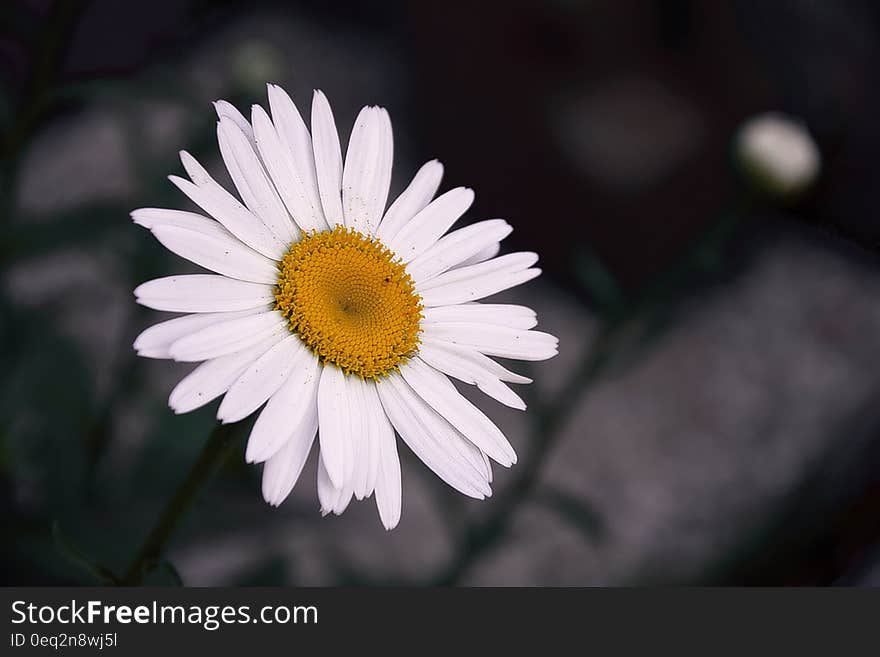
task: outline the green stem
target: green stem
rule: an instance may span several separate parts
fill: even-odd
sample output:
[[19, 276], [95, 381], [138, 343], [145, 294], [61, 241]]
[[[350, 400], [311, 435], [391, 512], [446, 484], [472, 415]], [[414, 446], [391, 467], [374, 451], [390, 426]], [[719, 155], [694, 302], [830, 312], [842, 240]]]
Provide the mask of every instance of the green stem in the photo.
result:
[[239, 435], [236, 424], [228, 424], [215, 427], [185, 479], [165, 508], [156, 524], [148, 535], [121, 581], [122, 585], [136, 586], [141, 584], [144, 578], [157, 566], [166, 545], [174, 533], [184, 515], [192, 505], [196, 496], [204, 485], [222, 465], [237, 446]]

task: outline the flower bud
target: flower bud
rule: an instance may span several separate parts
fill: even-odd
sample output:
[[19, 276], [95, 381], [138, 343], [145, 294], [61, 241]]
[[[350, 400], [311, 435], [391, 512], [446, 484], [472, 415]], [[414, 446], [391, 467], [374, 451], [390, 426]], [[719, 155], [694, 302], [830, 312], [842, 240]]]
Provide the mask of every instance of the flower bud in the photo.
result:
[[736, 163], [747, 184], [760, 194], [782, 202], [793, 200], [809, 188], [816, 178], [820, 170], [821, 158], [818, 148], [804, 123], [794, 118], [781, 113], [766, 113], [751, 118], [742, 125], [735, 138], [734, 153]]

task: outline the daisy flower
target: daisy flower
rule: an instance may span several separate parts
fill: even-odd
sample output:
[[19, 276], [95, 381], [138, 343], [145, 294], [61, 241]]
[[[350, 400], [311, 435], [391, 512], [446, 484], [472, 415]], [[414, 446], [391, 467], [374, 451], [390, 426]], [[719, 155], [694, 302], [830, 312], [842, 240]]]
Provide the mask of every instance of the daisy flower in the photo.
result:
[[517, 460], [512, 446], [494, 423], [457, 391], [449, 377], [471, 384], [508, 407], [526, 409], [522, 399], [506, 384], [531, 382], [490, 358], [544, 360], [557, 354], [557, 338], [535, 330], [536, 314], [525, 306], [479, 302], [484, 298], [539, 276], [536, 253], [524, 252], [498, 256], [499, 244], [513, 229], [502, 219], [485, 220], [448, 232], [473, 203], [473, 190], [459, 187], [435, 197], [444, 169], [437, 160], [422, 165], [406, 189], [387, 207], [393, 160], [392, 126], [386, 109], [363, 107], [352, 129], [344, 161], [332, 110], [323, 92], [315, 91], [311, 109], [311, 133], [291, 98], [278, 86], [268, 85], [270, 114], [255, 104], [249, 121], [228, 102], [217, 101], [219, 150], [240, 200], [217, 182], [187, 151], [179, 154], [189, 179], [171, 175], [170, 180], [206, 214], [170, 209], [144, 208], [132, 212], [134, 222], [150, 230], [168, 250], [214, 273], [170, 276], [146, 282], [133, 291], [140, 305], [184, 315], [149, 327], [133, 343], [140, 356], [201, 363], [172, 390], [168, 404], [177, 413], [192, 411], [223, 395], [216, 417], [223, 423], [240, 421], [262, 407], [247, 442], [246, 461], [263, 464], [262, 491], [266, 502], [278, 506], [290, 493], [318, 436], [317, 490], [322, 513], [341, 514], [352, 499], [374, 495], [381, 521], [388, 530], [398, 525], [401, 511], [401, 477], [396, 434], [440, 479], [467, 496], [482, 499], [491, 495], [492, 460], [508, 468]]

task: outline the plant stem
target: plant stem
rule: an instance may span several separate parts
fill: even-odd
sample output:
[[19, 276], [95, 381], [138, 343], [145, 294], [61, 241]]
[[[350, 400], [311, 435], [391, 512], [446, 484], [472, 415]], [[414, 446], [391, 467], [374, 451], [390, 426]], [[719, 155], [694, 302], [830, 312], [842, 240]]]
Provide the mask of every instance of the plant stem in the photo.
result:
[[166, 506], [157, 522], [143, 543], [127, 572], [121, 580], [122, 585], [136, 586], [141, 584], [145, 576], [151, 572], [158, 564], [163, 551], [184, 515], [191, 506], [200, 490], [211, 477], [222, 465], [238, 444], [239, 433], [236, 424], [218, 424], [208, 438], [199, 456], [175, 494]]
[[8, 226], [15, 206], [15, 192], [20, 159], [29, 138], [37, 127], [41, 119], [48, 111], [55, 81], [70, 42], [75, 25], [85, 7], [83, 2], [58, 0], [43, 21], [39, 39], [39, 45], [34, 55], [34, 63], [12, 123], [0, 137], [0, 222]]

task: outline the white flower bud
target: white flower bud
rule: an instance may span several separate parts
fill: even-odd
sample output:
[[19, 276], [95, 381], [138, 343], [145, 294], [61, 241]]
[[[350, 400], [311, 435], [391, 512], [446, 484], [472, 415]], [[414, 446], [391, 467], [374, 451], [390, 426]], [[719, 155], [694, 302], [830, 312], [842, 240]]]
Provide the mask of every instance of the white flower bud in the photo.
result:
[[804, 191], [813, 183], [820, 169], [821, 157], [818, 148], [804, 123], [781, 113], [766, 113], [751, 118], [739, 129], [735, 142], [735, 154], [737, 162], [748, 182], [764, 193], [779, 200], [790, 200]]

